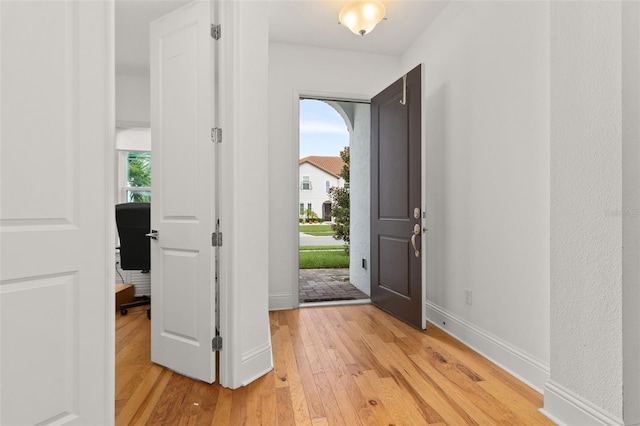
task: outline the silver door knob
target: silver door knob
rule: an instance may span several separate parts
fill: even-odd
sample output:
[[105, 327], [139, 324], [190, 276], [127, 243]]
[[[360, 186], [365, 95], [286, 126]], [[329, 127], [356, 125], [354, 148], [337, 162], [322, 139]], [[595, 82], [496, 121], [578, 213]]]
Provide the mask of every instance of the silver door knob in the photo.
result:
[[144, 234], [148, 237], [154, 240], [157, 240], [158, 238], [158, 231], [156, 230], [151, 230], [151, 232], [147, 234]]
[[411, 238], [411, 243], [413, 247], [415, 256], [418, 258], [420, 256], [420, 252], [417, 247], [416, 242], [416, 238], [421, 232], [421, 228], [419, 224], [415, 224]]

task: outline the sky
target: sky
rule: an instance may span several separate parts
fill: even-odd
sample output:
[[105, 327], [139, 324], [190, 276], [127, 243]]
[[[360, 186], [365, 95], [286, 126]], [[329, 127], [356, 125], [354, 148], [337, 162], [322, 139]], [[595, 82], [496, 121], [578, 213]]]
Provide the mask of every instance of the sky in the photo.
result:
[[300, 159], [310, 155], [333, 156], [339, 156], [340, 151], [349, 144], [349, 135], [347, 127], [343, 119], [334, 108], [321, 101], [304, 99], [300, 101], [300, 121], [299, 125], [300, 135]]

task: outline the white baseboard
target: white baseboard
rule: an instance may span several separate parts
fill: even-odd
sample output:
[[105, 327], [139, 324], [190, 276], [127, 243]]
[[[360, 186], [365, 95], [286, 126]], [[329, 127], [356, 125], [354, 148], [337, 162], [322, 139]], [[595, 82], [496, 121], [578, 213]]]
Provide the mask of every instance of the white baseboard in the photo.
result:
[[274, 369], [273, 368], [272, 346], [270, 341], [266, 344], [257, 348], [242, 356], [240, 369], [242, 376], [240, 379], [241, 386], [245, 386]]
[[431, 302], [427, 301], [426, 305], [427, 319], [457, 339], [534, 389], [541, 393], [550, 376], [550, 367], [508, 343], [436, 305]]
[[544, 392], [544, 407], [539, 411], [559, 425], [601, 426], [624, 425], [623, 420], [615, 417], [588, 402], [564, 387], [552, 381], [545, 383]]
[[[279, 294], [269, 294], [269, 309], [270, 311], [290, 309], [294, 308], [293, 301], [293, 295], [290, 293], [281, 293]], [[297, 302], [294, 306], [297, 307]]]

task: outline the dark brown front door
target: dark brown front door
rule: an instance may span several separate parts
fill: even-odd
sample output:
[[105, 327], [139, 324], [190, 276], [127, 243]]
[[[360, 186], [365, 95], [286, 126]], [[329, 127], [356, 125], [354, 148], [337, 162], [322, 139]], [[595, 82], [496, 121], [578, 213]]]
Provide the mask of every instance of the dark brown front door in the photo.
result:
[[405, 79], [401, 78], [373, 98], [371, 105], [371, 186], [371, 299], [375, 305], [418, 328], [425, 329], [425, 324], [422, 317], [421, 247], [422, 243], [421, 216], [421, 68], [420, 65], [408, 73]]
[[324, 203], [323, 204], [323, 220], [326, 221], [331, 221], [331, 212], [332, 214], [331, 207], [331, 202], [326, 202]]

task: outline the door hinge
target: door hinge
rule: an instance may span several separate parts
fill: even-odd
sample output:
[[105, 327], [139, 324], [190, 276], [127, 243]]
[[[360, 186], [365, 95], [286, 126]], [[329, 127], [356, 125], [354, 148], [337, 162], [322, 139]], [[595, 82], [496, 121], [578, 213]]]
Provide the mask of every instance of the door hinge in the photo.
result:
[[222, 141], [222, 129], [217, 127], [215, 127], [211, 129], [211, 138], [212, 142], [217, 143], [221, 143]]
[[221, 336], [217, 336], [212, 339], [212, 351], [214, 352], [221, 351], [223, 347], [223, 340]]
[[211, 24], [211, 37], [215, 40], [219, 40], [221, 37], [221, 24]]
[[221, 247], [223, 244], [223, 236], [222, 232], [217, 231], [213, 233], [212, 234], [212, 246], [215, 247]]

